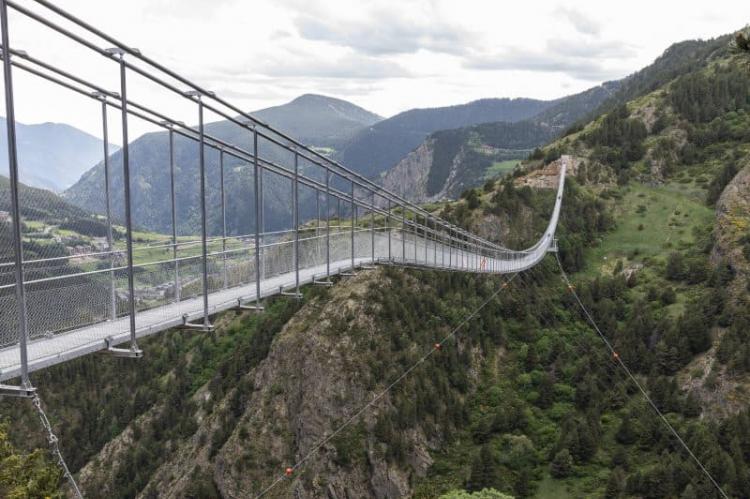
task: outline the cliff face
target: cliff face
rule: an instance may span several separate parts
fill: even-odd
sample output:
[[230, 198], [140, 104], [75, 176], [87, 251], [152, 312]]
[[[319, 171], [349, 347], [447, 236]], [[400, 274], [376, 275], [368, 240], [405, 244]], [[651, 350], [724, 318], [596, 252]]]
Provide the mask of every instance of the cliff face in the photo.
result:
[[429, 174], [433, 161], [433, 152], [434, 140], [428, 139], [391, 169], [386, 172], [382, 178], [382, 183], [385, 188], [416, 203], [423, 203], [429, 200], [426, 187]]
[[[410, 493], [408, 468], [423, 474], [431, 463], [427, 449], [426, 437], [417, 429], [404, 434], [408, 442], [410, 467], [400, 468], [387, 462], [380, 444], [373, 435], [378, 416], [389, 409], [391, 403], [388, 395], [341, 432], [334, 435], [335, 429], [368, 403], [383, 386], [384, 379], [374, 379], [368, 368], [365, 345], [377, 340], [380, 327], [373, 318], [381, 312], [377, 307], [368, 311], [363, 309], [368, 288], [382, 279], [381, 271], [361, 275], [341, 286], [334, 287], [327, 302], [310, 302], [284, 328], [276, 339], [268, 357], [255, 372], [247, 376], [253, 390], [246, 410], [237, 423], [237, 427], [217, 455], [214, 477], [224, 497], [243, 497], [264, 487], [283, 474], [285, 467], [307, 458], [304, 468], [278, 485], [269, 496], [302, 498], [403, 497]], [[242, 461], [255, 464], [249, 470], [243, 469]], [[284, 456], [280, 463], [268, 456]], [[327, 438], [331, 439], [318, 450], [318, 445]]]
[[716, 241], [712, 254], [712, 260], [716, 262], [723, 259], [734, 269], [736, 277], [731, 286], [734, 296], [747, 289], [750, 278], [750, 262], [743, 253], [744, 246], [742, 239], [750, 234], [750, 165], [743, 168], [726, 187], [716, 204], [716, 222], [714, 234]]
[[[383, 318], [384, 310], [368, 296], [373, 290], [395, 286], [383, 268], [343, 281], [317, 297], [310, 298], [274, 338], [266, 359], [231, 383], [219, 397], [209, 382], [192, 396], [194, 411], [190, 414], [198, 429], [186, 439], [170, 441], [171, 456], [159, 465], [139, 497], [186, 497], [215, 487], [222, 497], [253, 497], [278, 478], [283, 478], [268, 497], [327, 498], [373, 497], [378, 498], [410, 496], [414, 478], [425, 474], [432, 462], [429, 452], [441, 446], [440, 432], [426, 431], [433, 426], [421, 420], [400, 429], [389, 426], [397, 407], [393, 393], [386, 394], [338, 434], [333, 431], [376, 397], [398, 373], [400, 357], [411, 360], [433, 344], [405, 342], [396, 347], [389, 336], [399, 326]], [[128, 447], [135, 445], [144, 426], [167, 408], [162, 402], [137, 421], [140, 430], [130, 426], [81, 471], [81, 483], [90, 497], [107, 497]], [[397, 285], [419, 294], [423, 284], [403, 275]], [[283, 477], [285, 468], [304, 459], [304, 465], [290, 478]], [[398, 441], [399, 457], [393, 457], [394, 438]], [[209, 489], [195, 489], [202, 482]], [[225, 325], [232, 319], [224, 316]]]

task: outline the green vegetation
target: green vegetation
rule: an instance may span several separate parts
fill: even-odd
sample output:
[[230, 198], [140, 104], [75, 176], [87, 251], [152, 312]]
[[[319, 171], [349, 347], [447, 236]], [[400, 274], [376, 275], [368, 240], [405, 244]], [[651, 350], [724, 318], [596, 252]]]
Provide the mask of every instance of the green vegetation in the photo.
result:
[[630, 118], [627, 106], [622, 104], [603, 117], [597, 127], [592, 130], [585, 132], [582, 136], [584, 142], [594, 149], [592, 156], [595, 160], [612, 165], [617, 171], [627, 168], [629, 163], [641, 159], [645, 152], [643, 141], [647, 135], [647, 131], [643, 122], [637, 119]]
[[592, 276], [604, 272], [611, 272], [617, 261], [641, 262], [655, 257], [664, 259], [673, 249], [692, 247], [706, 232], [706, 228], [711, 226], [713, 219], [713, 211], [705, 206], [695, 192], [679, 184], [652, 187], [640, 184], [631, 184], [626, 187], [607, 192], [607, 196], [611, 201], [613, 212], [612, 216], [618, 222], [614, 228], [602, 236], [598, 244], [586, 253], [588, 275]]
[[428, 195], [433, 195], [445, 188], [450, 174], [456, 164], [456, 178], [452, 178], [448, 195], [456, 195], [455, 187], [474, 186], [490, 175], [504, 173], [512, 169], [511, 164], [527, 156], [532, 149], [553, 137], [554, 131], [548, 127], [529, 122], [513, 123], [498, 122], [481, 124], [466, 128], [436, 132], [429, 137], [433, 142], [433, 159], [428, 176], [426, 189]]
[[445, 494], [441, 495], [439, 499], [513, 499], [512, 497], [492, 489], [484, 489], [477, 492], [471, 493], [459, 490], [449, 492]]
[[485, 174], [485, 178], [493, 178], [501, 176], [512, 172], [515, 168], [520, 162], [520, 160], [506, 160], [504, 161], [497, 161], [493, 162], [491, 166], [486, 170]]
[[[76, 442], [76, 452], [68, 455], [68, 464], [74, 472], [81, 468], [104, 444], [118, 435], [138, 417], [148, 413], [149, 417], [135, 425], [138, 444], [128, 449], [114, 473], [116, 482], [90, 491], [89, 497], [131, 497], [143, 489], [154, 470], [171, 452], [167, 442], [191, 436], [197, 428], [194, 416], [199, 407], [192, 397], [198, 388], [208, 383], [210, 393], [214, 399], [233, 388], [239, 404], [243, 391], [235, 389], [238, 378], [267, 355], [272, 339], [298, 308], [298, 303], [291, 300], [279, 299], [270, 301], [263, 315], [247, 313], [241, 315], [225, 314], [213, 335], [198, 335], [176, 331], [169, 331], [142, 341], [142, 347], [149, 353], [142, 362], [134, 363], [127, 360], [93, 356], [84, 357], [68, 363], [50, 368], [38, 374], [35, 380], [48, 406], [63, 447], [69, 442]], [[37, 417], [30, 412], [31, 406], [11, 400], [0, 401], [0, 412], [13, 422], [13, 437], [24, 436], [23, 447], [44, 447]], [[230, 410], [225, 420], [224, 432], [216, 436], [215, 446], [220, 446], [233, 429], [236, 418]], [[305, 292], [311, 297], [327, 291], [321, 288], [311, 288]], [[211, 411], [214, 404], [207, 404], [203, 409]]]
[[26, 453], [15, 448], [8, 438], [8, 425], [0, 422], [0, 497], [11, 499], [39, 498], [62, 499], [64, 496], [60, 489], [62, 473], [56, 464], [48, 456], [44, 450], [39, 449]]

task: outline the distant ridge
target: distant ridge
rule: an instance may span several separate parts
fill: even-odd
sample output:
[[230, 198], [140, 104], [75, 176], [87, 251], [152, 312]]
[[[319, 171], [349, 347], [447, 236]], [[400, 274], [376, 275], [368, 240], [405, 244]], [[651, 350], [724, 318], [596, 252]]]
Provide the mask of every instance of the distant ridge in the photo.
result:
[[[98, 138], [67, 124], [49, 122], [29, 125], [16, 122], [20, 180], [27, 185], [59, 192], [71, 186], [93, 165], [102, 160], [103, 154], [102, 141]], [[8, 176], [8, 169], [6, 119], [0, 116], [0, 174]], [[117, 151], [117, 146], [110, 145], [110, 151]]]

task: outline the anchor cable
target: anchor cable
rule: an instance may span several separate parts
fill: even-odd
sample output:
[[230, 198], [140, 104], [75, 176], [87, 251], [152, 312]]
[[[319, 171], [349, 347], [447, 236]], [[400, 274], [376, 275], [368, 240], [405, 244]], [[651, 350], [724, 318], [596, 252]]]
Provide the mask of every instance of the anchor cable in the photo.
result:
[[674, 427], [667, 419], [648, 394], [645, 389], [632, 373], [610, 342], [600, 329], [576, 292], [565, 271], [560, 260], [559, 255], [555, 253], [556, 260], [561, 273], [562, 278], [583, 313], [592, 327], [597, 333], [618, 364], [641, 393], [646, 401], [692, 459], [715, 487], [722, 497], [729, 499], [728, 495], [724, 491], [708, 470], [679, 434]]
[[57, 459], [57, 463], [63, 471], [63, 475], [68, 481], [73, 491], [76, 498], [83, 499], [83, 497], [73, 475], [70, 471], [63, 457], [59, 447], [59, 441], [53, 430], [48, 418], [42, 406], [42, 401], [37, 392], [35, 392], [32, 398], [32, 402], [37, 411], [42, 424], [47, 434], [47, 438], [50, 449], [50, 453]]

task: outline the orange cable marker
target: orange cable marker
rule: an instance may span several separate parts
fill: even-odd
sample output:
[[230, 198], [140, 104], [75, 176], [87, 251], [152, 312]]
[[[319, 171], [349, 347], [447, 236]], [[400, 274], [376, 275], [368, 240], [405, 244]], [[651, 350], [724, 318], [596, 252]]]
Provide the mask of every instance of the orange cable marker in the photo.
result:
[[285, 470], [285, 475], [288, 477], [292, 476], [293, 472], [293, 468], [289, 467], [288, 466]]

